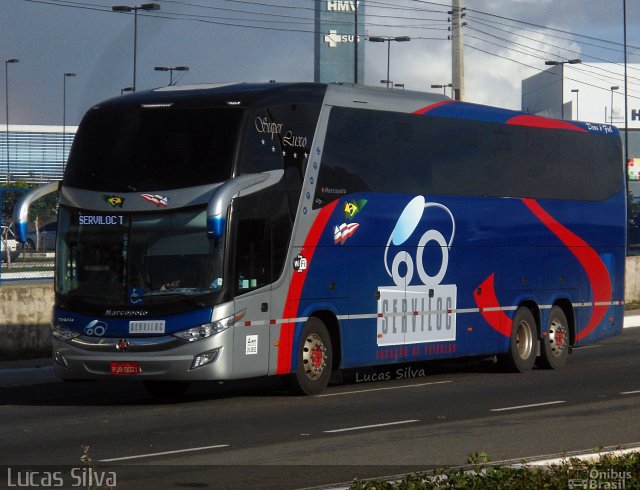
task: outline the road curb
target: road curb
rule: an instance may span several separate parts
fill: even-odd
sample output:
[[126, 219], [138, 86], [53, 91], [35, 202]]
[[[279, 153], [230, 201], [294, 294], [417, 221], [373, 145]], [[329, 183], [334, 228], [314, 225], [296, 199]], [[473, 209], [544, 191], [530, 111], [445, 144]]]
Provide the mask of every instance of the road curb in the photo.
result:
[[629, 328], [640, 327], [640, 313], [635, 310], [627, 314], [626, 313], [624, 317], [623, 328]]
[[[610, 449], [596, 452], [582, 452], [575, 454], [571, 454], [557, 455], [553, 457], [536, 460], [528, 461], [522, 466], [547, 467], [557, 465], [561, 465], [568, 462], [573, 459], [577, 459], [583, 462], [594, 463], [607, 456], [617, 457], [638, 452], [640, 452], [640, 443], [632, 443], [631, 447]], [[514, 465], [512, 466], [516, 467], [519, 465]]]

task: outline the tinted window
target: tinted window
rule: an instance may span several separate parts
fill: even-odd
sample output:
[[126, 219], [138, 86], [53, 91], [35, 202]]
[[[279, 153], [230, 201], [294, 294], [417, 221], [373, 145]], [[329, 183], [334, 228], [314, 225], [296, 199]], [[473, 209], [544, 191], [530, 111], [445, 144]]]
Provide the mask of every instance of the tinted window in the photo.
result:
[[83, 119], [75, 139], [63, 184], [73, 187], [93, 190], [128, 191], [144, 191], [180, 188], [224, 181], [230, 178], [238, 131], [242, 115], [242, 110], [209, 108], [199, 109], [141, 108], [136, 110], [120, 111], [91, 110]]
[[288, 202], [291, 216], [295, 215], [302, 185], [302, 181], [320, 109], [320, 104], [289, 103], [270, 106], [252, 111], [248, 117], [238, 167], [237, 174], [261, 172], [277, 169], [283, 169]]
[[457, 119], [334, 107], [330, 116], [314, 205], [321, 206], [345, 194], [364, 191], [506, 197], [531, 197], [535, 198], [603, 200], [618, 192], [622, 184], [622, 158], [618, 138], [563, 130], [554, 130]]

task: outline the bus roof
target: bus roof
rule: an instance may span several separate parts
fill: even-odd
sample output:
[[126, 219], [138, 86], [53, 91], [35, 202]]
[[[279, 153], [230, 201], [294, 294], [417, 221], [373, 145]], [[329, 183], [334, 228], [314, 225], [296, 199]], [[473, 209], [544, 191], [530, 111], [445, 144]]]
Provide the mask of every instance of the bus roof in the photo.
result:
[[112, 98], [93, 107], [109, 110], [118, 110], [140, 106], [145, 107], [192, 107], [204, 104], [211, 105], [248, 107], [258, 105], [297, 102], [321, 103], [332, 106], [412, 113], [420, 115], [466, 119], [505, 124], [595, 133], [606, 135], [620, 135], [616, 127], [607, 124], [551, 119], [519, 111], [453, 100], [441, 94], [343, 83], [281, 82], [261, 82], [257, 83], [236, 82], [226, 83], [172, 86], [143, 91]]

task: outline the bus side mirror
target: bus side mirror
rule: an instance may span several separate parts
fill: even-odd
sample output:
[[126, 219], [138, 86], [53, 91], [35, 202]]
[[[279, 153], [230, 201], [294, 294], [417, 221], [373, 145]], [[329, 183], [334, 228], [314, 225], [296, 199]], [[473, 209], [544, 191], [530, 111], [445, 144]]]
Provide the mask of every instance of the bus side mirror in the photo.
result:
[[280, 181], [284, 174], [284, 170], [274, 170], [268, 172], [242, 175], [232, 179], [224, 183], [215, 189], [208, 203], [207, 216], [207, 222], [208, 236], [211, 238], [218, 238], [224, 235], [226, 217], [229, 206], [233, 198], [243, 195], [248, 195], [257, 192], [273, 185]]
[[29, 206], [34, 201], [51, 193], [58, 192], [61, 187], [61, 181], [56, 181], [44, 185], [32, 190], [21, 197], [14, 208], [14, 218], [16, 238], [20, 243], [25, 243], [27, 235], [28, 215]]

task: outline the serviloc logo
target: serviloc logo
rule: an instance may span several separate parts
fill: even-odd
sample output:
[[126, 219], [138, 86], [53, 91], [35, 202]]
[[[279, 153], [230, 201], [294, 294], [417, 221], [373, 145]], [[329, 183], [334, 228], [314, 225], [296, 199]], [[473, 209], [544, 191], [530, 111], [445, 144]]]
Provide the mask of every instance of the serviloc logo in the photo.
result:
[[[417, 196], [407, 204], [398, 219], [385, 247], [384, 260], [386, 272], [393, 281], [394, 286], [379, 286], [377, 337], [377, 346], [449, 341], [455, 340], [455, 314], [451, 312], [456, 306], [457, 288], [455, 284], [441, 284], [446, 274], [449, 261], [449, 251], [455, 237], [455, 220], [450, 210], [440, 203], [426, 202], [424, 196]], [[436, 223], [437, 228], [429, 228], [429, 223]], [[417, 243], [409, 238], [419, 236]]]

